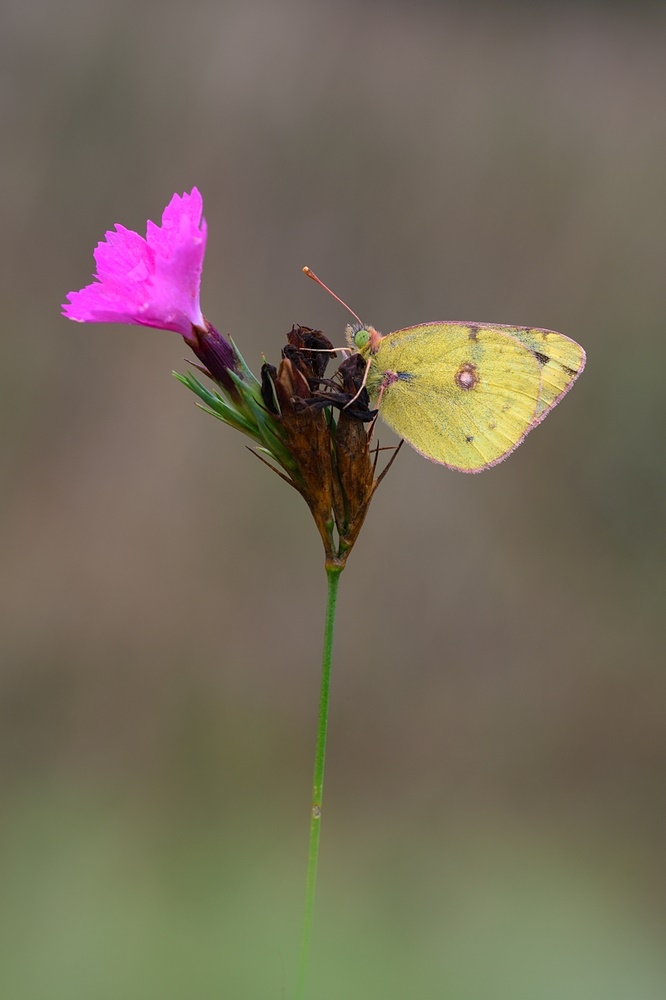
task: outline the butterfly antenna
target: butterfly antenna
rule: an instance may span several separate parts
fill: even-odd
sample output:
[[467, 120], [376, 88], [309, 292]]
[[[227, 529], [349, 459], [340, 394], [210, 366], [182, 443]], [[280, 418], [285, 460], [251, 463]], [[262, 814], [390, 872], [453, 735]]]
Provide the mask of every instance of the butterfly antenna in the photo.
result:
[[304, 274], [305, 274], [323, 288], [327, 292], [351, 314], [362, 327], [362, 322], [356, 313], [338, 296], [308, 267], [304, 266], [302, 269]]

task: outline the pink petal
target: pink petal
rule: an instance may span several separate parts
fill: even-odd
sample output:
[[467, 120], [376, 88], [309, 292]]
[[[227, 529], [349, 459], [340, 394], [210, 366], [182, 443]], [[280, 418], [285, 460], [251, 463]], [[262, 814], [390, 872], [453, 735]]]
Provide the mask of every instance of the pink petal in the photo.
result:
[[120, 225], [105, 234], [105, 241], [98, 244], [94, 254], [97, 267], [94, 282], [77, 292], [70, 292], [63, 307], [64, 316], [80, 322], [122, 322], [173, 330], [190, 339], [193, 326], [203, 327], [205, 323], [200, 307], [199, 292], [206, 242], [206, 224], [202, 217], [203, 202], [199, 192], [195, 187], [190, 194], [174, 195], [163, 214], [161, 228], [148, 221], [146, 239]]

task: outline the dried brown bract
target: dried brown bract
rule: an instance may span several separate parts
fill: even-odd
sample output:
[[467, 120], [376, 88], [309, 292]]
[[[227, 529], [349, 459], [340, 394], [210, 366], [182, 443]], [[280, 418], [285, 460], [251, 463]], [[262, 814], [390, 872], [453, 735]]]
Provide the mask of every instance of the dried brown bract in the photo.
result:
[[365, 365], [356, 353], [344, 359], [330, 380], [324, 377], [328, 362], [334, 355], [330, 341], [320, 332], [303, 327], [294, 327], [287, 337], [288, 342], [278, 369], [266, 364], [262, 370], [262, 396], [266, 407], [280, 426], [282, 440], [291, 460], [288, 466], [281, 462], [285, 478], [303, 497], [310, 508], [324, 545], [327, 566], [343, 567], [359, 534], [375, 489], [388, 470], [395, 454], [380, 475], [376, 476], [378, 449], [371, 450], [371, 439], [376, 413], [370, 410], [367, 390], [361, 389]]

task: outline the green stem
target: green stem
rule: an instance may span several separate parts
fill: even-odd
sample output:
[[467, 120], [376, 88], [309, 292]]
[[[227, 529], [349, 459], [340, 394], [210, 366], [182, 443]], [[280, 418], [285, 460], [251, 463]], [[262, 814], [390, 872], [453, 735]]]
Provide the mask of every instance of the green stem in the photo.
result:
[[295, 996], [296, 1000], [303, 1000], [312, 931], [322, 811], [323, 789], [332, 653], [333, 638], [339, 577], [343, 566], [334, 564], [326, 566], [328, 589], [324, 634], [318, 725], [315, 758], [305, 901], [297, 982]]

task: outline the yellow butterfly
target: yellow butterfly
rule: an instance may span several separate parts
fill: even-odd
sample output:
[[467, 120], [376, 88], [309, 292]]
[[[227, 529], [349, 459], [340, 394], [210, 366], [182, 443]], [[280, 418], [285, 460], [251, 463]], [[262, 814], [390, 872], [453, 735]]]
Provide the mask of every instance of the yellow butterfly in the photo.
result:
[[361, 323], [346, 330], [350, 349], [360, 354], [366, 362], [365, 383], [372, 403], [389, 426], [425, 457], [465, 473], [481, 472], [505, 459], [562, 399], [585, 368], [586, 356], [582, 347], [564, 335], [545, 329], [465, 322], [432, 322], [402, 329], [385, 336]]

